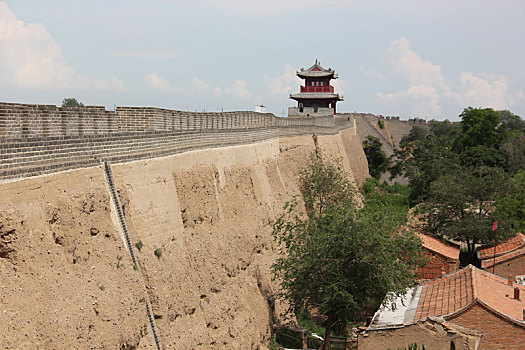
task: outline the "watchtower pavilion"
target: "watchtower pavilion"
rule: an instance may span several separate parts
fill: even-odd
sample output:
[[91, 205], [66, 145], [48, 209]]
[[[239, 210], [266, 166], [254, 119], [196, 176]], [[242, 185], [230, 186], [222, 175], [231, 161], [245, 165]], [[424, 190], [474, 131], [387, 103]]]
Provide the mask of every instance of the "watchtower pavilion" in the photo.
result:
[[298, 102], [298, 107], [289, 107], [289, 117], [302, 117], [326, 115], [335, 115], [336, 111], [336, 103], [343, 100], [343, 96], [338, 94], [334, 93], [334, 87], [330, 85], [330, 80], [339, 78], [334, 70], [323, 68], [317, 59], [314, 65], [307, 69], [302, 68], [297, 72], [297, 76], [305, 80], [305, 85], [300, 87], [300, 93], [290, 95], [290, 98]]

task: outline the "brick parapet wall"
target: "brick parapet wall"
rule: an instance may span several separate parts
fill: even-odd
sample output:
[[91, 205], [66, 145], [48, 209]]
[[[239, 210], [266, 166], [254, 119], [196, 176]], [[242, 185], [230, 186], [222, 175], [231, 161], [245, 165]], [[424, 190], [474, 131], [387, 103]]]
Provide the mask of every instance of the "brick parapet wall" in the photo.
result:
[[102, 159], [111, 162], [130, 161], [173, 154], [190, 150], [255, 142], [278, 137], [293, 136], [315, 133], [320, 134], [332, 134], [352, 125], [339, 121], [335, 126], [333, 117], [298, 119], [279, 118], [271, 114], [251, 112], [198, 113], [139, 107], [119, 107], [116, 112], [106, 110], [102, 107], [76, 107], [62, 108], [44, 105], [27, 105], [0, 103], [0, 180], [5, 180], [43, 174], [82, 167], [97, 165]]

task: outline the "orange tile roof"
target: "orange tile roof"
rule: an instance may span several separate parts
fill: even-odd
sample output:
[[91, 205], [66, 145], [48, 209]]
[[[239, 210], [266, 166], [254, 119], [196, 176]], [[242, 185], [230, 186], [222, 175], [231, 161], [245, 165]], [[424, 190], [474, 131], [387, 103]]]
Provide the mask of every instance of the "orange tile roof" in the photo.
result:
[[[505, 318], [524, 326], [523, 313], [525, 306], [525, 287], [515, 284], [510, 287], [505, 279], [469, 265], [468, 267], [433, 281], [423, 284], [413, 321], [417, 321], [429, 316], [446, 316], [451, 317], [477, 302]], [[515, 286], [520, 288], [520, 300], [513, 299]]]
[[473, 302], [474, 298], [474, 293], [470, 269], [466, 268], [422, 285], [421, 293], [414, 320], [419, 320], [429, 316], [440, 316], [450, 314], [465, 307]]
[[[525, 255], [525, 247], [524, 249], [520, 249], [512, 251], [506, 254], [498, 256], [496, 256], [495, 263], [496, 265], [502, 262], [504, 262], [520, 256]], [[492, 256], [481, 261], [481, 265], [482, 269], [486, 269], [491, 267], [494, 265], [494, 261], [493, 256]]]
[[429, 250], [437, 253], [445, 257], [450, 258], [455, 260], [459, 260], [460, 249], [449, 244], [447, 244], [436, 238], [420, 233], [415, 234], [421, 239], [423, 247]]
[[[525, 234], [519, 233], [513, 237], [506, 241], [499, 244], [495, 246], [496, 256], [497, 256], [525, 246]], [[494, 246], [490, 247], [486, 247], [478, 251], [478, 256], [480, 260], [491, 258], [494, 256]]]

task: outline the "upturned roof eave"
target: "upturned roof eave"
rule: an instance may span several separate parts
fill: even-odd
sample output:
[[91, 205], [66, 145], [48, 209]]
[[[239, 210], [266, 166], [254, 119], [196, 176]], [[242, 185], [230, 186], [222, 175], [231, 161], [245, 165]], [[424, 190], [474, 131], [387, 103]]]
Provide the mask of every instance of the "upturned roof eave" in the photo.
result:
[[342, 96], [338, 94], [328, 93], [325, 94], [321, 93], [299, 93], [297, 94], [290, 94], [290, 98], [295, 100], [304, 99], [328, 99], [333, 100], [342, 101], [344, 100], [343, 96]]
[[329, 72], [323, 71], [297, 71], [297, 76], [304, 79], [307, 78], [315, 78], [332, 77], [332, 79], [336, 79], [338, 78], [337, 74], [333, 71], [327, 71]]

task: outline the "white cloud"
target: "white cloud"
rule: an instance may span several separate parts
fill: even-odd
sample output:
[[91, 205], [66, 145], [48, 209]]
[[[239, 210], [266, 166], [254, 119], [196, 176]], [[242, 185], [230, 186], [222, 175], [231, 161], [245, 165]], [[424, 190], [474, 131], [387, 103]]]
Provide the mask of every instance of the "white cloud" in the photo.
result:
[[519, 90], [512, 94], [509, 94], [509, 103], [510, 105], [514, 105], [521, 101], [524, 101], [525, 99], [525, 92], [523, 89], [519, 89]]
[[378, 101], [393, 108], [393, 112], [396, 114], [405, 109], [406, 105], [410, 105], [412, 113], [418, 116], [423, 116], [427, 115], [434, 116], [441, 114], [442, 109], [438, 102], [440, 98], [435, 88], [422, 85], [415, 85], [417, 86], [412, 86], [407, 89], [393, 93], [377, 93]]
[[385, 50], [381, 58], [383, 62], [385, 62], [394, 73], [407, 79], [409, 83], [414, 85], [423, 84], [429, 84], [440, 87], [446, 86], [442, 73], [441, 67], [435, 65], [428, 61], [423, 61], [417, 53], [411, 50], [409, 40], [403, 37], [393, 42], [390, 47]]
[[264, 79], [267, 85], [267, 90], [266, 95], [271, 96], [283, 96], [287, 97], [291, 93], [297, 90], [303, 81], [296, 74], [296, 69], [292, 65], [288, 64], [285, 67], [284, 73], [280, 76], [274, 77], [265, 76]]
[[202, 95], [210, 95], [210, 94], [214, 97], [218, 97], [223, 93], [222, 89], [218, 87], [214, 87], [199, 78], [195, 77], [193, 78], [192, 79], [192, 90]]
[[454, 111], [468, 106], [481, 107], [490, 107], [496, 109], [507, 109], [518, 101], [523, 96], [519, 92], [511, 93], [508, 87], [508, 78], [504, 76], [493, 76], [482, 73], [462, 72], [455, 83], [448, 81], [444, 76], [441, 67], [429, 61], [424, 61], [416, 52], [411, 49], [409, 40], [403, 37], [393, 42], [381, 55], [381, 59], [385, 73], [378, 73], [374, 70], [372, 75], [382, 76], [397, 80], [401, 78], [409, 87], [393, 93], [386, 93], [380, 92], [376, 94], [378, 102], [395, 109], [401, 104], [410, 105], [409, 109], [413, 114], [420, 115], [438, 116], [444, 110], [444, 106], [452, 106]]
[[497, 109], [504, 109], [508, 108], [507, 98], [508, 94], [508, 79], [502, 75], [502, 77], [490, 78], [485, 79], [470, 72], [465, 72], [460, 74], [459, 78], [462, 98], [465, 105], [476, 107], [491, 107]]
[[361, 66], [360, 69], [366, 76], [374, 79], [375, 80], [383, 81], [387, 80], [387, 79], [384, 74], [375, 70], [376, 69], [371, 69]]
[[216, 98], [227, 95], [239, 99], [251, 99], [253, 95], [248, 89], [246, 81], [238, 80], [226, 87], [216, 87], [197, 77], [193, 77], [189, 86], [187, 89], [180, 87], [171, 85], [166, 79], [154, 73], [147, 75], [146, 80], [149, 86], [158, 91], [165, 92], [170, 92], [178, 94], [182, 94], [189, 90], [194, 94], [203, 95], [210, 97]]
[[334, 80], [333, 79], [331, 83], [333, 84], [335, 91], [335, 93], [342, 94], [349, 93], [353, 90], [352, 89], [350, 85], [347, 81], [340, 78]]
[[192, 90], [200, 94], [205, 95], [210, 95], [210, 93], [212, 97], [219, 97], [222, 95], [228, 95], [235, 98], [246, 99], [252, 98], [252, 93], [248, 90], [247, 86], [247, 82], [241, 80], [237, 80], [229, 86], [225, 87], [215, 87], [196, 77], [192, 78]]
[[92, 79], [78, 73], [71, 67], [63, 56], [61, 49], [57, 44], [44, 25], [40, 23], [30, 23], [26, 25], [15, 17], [5, 2], [0, 1], [0, 84], [5, 86], [28, 89], [86, 89], [127, 91], [122, 81], [116, 77], [112, 77], [105, 79]]
[[158, 91], [167, 92], [181, 93], [184, 91], [182, 88], [175, 86], [171, 86], [167, 80], [154, 73], [153, 73], [146, 76], [146, 80], [149, 86]]
[[247, 84], [246, 82], [241, 80], [237, 80], [232, 84], [228, 87], [224, 89], [225, 93], [232, 95], [230, 96], [238, 97], [244, 99], [249, 99], [252, 97], [252, 93], [247, 89]]

